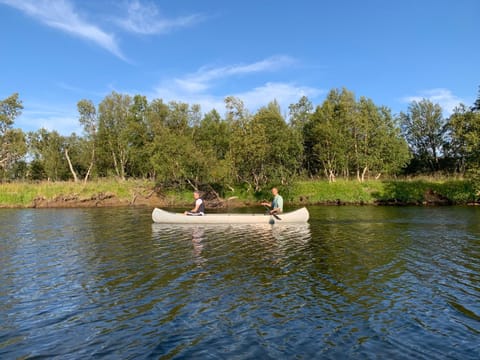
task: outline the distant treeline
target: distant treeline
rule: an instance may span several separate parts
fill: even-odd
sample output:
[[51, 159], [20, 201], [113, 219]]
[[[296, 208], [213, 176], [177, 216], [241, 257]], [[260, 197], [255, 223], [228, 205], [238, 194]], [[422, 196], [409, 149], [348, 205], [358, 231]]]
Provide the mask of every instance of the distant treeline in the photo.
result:
[[288, 117], [284, 117], [277, 102], [273, 101], [252, 114], [246, 108], [240, 98], [230, 97], [225, 98], [226, 113], [222, 116], [216, 109], [204, 114], [199, 106], [175, 101], [166, 103], [159, 99], [149, 101], [142, 95], [133, 96], [112, 92], [96, 106], [92, 101], [84, 99], [78, 102], [78, 118], [84, 133], [62, 136], [57, 132], [44, 129], [26, 133], [14, 127], [14, 121], [21, 113], [23, 106], [18, 94], [14, 94], [0, 102], [0, 178], [4, 181], [27, 180], [65, 180], [86, 181], [92, 178], [117, 177], [121, 179], [132, 178], [149, 178], [165, 186], [197, 186], [201, 184], [216, 184], [225, 188], [246, 184], [250, 189], [259, 190], [270, 184], [287, 184], [297, 177], [321, 177], [334, 181], [338, 178], [363, 180], [397, 175], [436, 174], [475, 174], [480, 168], [480, 94], [472, 107], [460, 104], [449, 118], [443, 118], [441, 107], [426, 99], [411, 102], [406, 111], [394, 116], [387, 107], [377, 105], [370, 99], [356, 96], [346, 89], [332, 89], [320, 105], [314, 106], [307, 97], [300, 98], [298, 102], [289, 106]]

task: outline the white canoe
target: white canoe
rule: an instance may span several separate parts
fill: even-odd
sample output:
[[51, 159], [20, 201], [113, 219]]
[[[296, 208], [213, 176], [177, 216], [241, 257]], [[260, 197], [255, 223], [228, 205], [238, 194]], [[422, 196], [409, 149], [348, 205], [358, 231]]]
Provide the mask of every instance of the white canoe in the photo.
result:
[[279, 223], [277, 224], [290, 223], [306, 223], [309, 218], [309, 212], [304, 206], [303, 208], [290, 212], [283, 213], [276, 216], [261, 214], [248, 214], [228, 213], [222, 214], [218, 213], [206, 214], [203, 216], [189, 216], [179, 213], [173, 213], [157, 208], [154, 209], [152, 213], [152, 218], [155, 223], [161, 223], [196, 224], [256, 224], [261, 223], [268, 224]]

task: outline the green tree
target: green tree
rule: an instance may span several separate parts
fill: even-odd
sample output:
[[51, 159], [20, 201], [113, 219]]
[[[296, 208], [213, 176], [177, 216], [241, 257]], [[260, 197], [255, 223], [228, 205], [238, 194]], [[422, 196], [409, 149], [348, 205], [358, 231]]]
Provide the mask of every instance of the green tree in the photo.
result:
[[306, 153], [306, 158], [309, 170], [312, 175], [316, 175], [322, 172], [331, 181], [335, 181], [338, 175], [349, 176], [350, 157], [354, 147], [351, 135], [351, 128], [355, 114], [356, 104], [354, 94], [345, 89], [340, 90], [334, 89], [329, 92], [325, 101], [318, 107], [305, 126], [304, 131], [304, 137]]
[[25, 135], [20, 129], [14, 129], [13, 126], [15, 120], [21, 113], [23, 106], [17, 93], [16, 93], [5, 99], [0, 101], [0, 169], [3, 177], [7, 176], [9, 171], [15, 166], [15, 163], [24, 157], [27, 151]]
[[196, 104], [190, 107], [187, 103], [173, 102], [165, 103], [157, 99], [150, 104], [148, 112], [147, 131], [149, 142], [148, 149], [152, 174], [156, 179], [164, 184], [183, 187], [187, 184], [195, 188], [200, 184], [211, 180], [211, 167], [214, 162], [213, 153], [209, 147], [201, 148], [196, 142], [195, 136], [198, 132], [201, 123], [199, 119], [200, 115], [200, 109]]
[[371, 99], [361, 97], [357, 105], [357, 109], [354, 123], [352, 126], [352, 133], [354, 144], [354, 158], [353, 160], [356, 176], [359, 181], [364, 181], [366, 176], [372, 171], [377, 179], [382, 173], [391, 174], [395, 174], [408, 163], [409, 157], [408, 146], [395, 125], [393, 118], [389, 109], [385, 107], [377, 107]]
[[199, 125], [195, 127], [194, 134], [194, 138], [195, 144], [202, 153], [208, 165], [211, 181], [219, 184], [226, 187], [231, 181], [229, 169], [229, 162], [228, 157], [230, 145], [230, 140], [231, 130], [228, 122], [221, 118], [220, 114], [214, 109], [205, 115]]
[[75, 182], [81, 177], [86, 181], [91, 174], [92, 168], [92, 155], [92, 143], [85, 137], [80, 137], [73, 133], [68, 136], [64, 136], [64, 153], [70, 170]]
[[446, 126], [450, 140], [446, 148], [448, 156], [454, 160], [455, 166], [455, 170], [464, 175], [468, 170], [476, 169], [480, 161], [480, 113], [476, 112], [462, 104], [455, 108], [453, 113], [450, 117]]
[[402, 132], [414, 156], [414, 158], [419, 165], [420, 170], [434, 172], [439, 170], [439, 159], [442, 155], [442, 148], [445, 142], [445, 123], [440, 105], [434, 103], [426, 99], [419, 101], [414, 101], [410, 104], [406, 113], [401, 112], [399, 116]]
[[304, 142], [309, 173], [315, 175], [322, 172], [330, 181], [334, 181], [339, 175], [347, 178], [354, 174], [359, 181], [364, 181], [371, 173], [377, 178], [382, 174], [395, 174], [405, 165], [409, 158], [408, 147], [388, 108], [376, 106], [372, 100], [362, 97], [357, 102], [353, 93], [345, 89], [334, 89], [328, 94], [326, 99], [309, 118], [304, 127]]
[[114, 92], [105, 97], [99, 105], [98, 112], [98, 141], [99, 151], [105, 166], [108, 169], [113, 169], [116, 176], [125, 181], [127, 174], [127, 164], [129, 161], [129, 143], [134, 134], [131, 133], [128, 125], [132, 103], [132, 98], [128, 95], [124, 95]]
[[259, 190], [264, 183], [268, 180], [265, 176], [263, 169], [265, 164], [268, 143], [265, 125], [260, 122], [254, 121], [241, 100], [235, 97], [226, 97], [225, 104], [227, 110], [226, 119], [231, 130], [230, 145], [228, 155], [228, 160], [230, 167], [230, 176], [237, 184], [247, 184], [249, 189]]
[[133, 99], [133, 102], [130, 108], [127, 127], [128, 139], [128, 147], [129, 157], [128, 172], [129, 176], [146, 178], [150, 172], [149, 160], [150, 156], [149, 149], [149, 142], [151, 141], [151, 137], [149, 131], [147, 118], [149, 105], [145, 96], [135, 95]]
[[88, 166], [84, 176], [84, 181], [86, 184], [95, 164], [96, 154], [97, 133], [98, 129], [98, 119], [97, 112], [95, 106], [92, 101], [84, 99], [77, 102], [77, 108], [79, 115], [79, 123], [83, 126], [85, 143], [84, 141], [84, 147], [89, 156]]
[[65, 155], [65, 138], [56, 131], [49, 131], [43, 128], [32, 133], [31, 131], [28, 135], [29, 141], [29, 150], [37, 164], [36, 166], [41, 166], [48, 180], [56, 181], [59, 180], [65, 180], [69, 178], [70, 173], [67, 161]]
[[479, 86], [479, 90], [477, 98], [474, 103], [474, 104], [471, 108], [472, 111], [475, 112], [480, 112], [480, 88]]
[[309, 99], [305, 96], [302, 96], [297, 103], [289, 105], [289, 120], [292, 127], [296, 129], [301, 133], [305, 125], [308, 121], [313, 112], [313, 105]]
[[265, 147], [265, 158], [261, 167], [262, 178], [268, 183], [272, 182], [285, 184], [289, 182], [300, 172], [303, 158], [303, 145], [300, 133], [288, 125], [281, 114], [280, 108], [277, 102], [273, 101], [265, 107], [259, 109], [252, 119], [253, 123], [259, 127], [264, 129], [266, 142]]

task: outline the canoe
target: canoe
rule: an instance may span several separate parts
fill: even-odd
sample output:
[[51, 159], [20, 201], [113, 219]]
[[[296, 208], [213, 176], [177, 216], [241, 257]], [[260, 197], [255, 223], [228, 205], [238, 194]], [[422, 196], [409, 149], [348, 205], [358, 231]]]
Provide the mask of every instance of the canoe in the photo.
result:
[[186, 224], [260, 224], [258, 223], [270, 224], [279, 223], [277, 224], [290, 223], [306, 223], [309, 218], [309, 212], [304, 206], [303, 208], [290, 212], [283, 213], [276, 216], [261, 214], [256, 214], [220, 213], [206, 214], [203, 216], [187, 216], [182, 213], [173, 213], [157, 208], [154, 209], [152, 213], [152, 218], [155, 223]]

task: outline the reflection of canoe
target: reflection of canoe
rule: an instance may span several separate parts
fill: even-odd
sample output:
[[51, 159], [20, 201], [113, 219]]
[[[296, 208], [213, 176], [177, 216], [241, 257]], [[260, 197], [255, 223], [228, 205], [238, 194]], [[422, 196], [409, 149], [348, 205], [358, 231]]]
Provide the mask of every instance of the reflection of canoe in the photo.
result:
[[155, 208], [152, 213], [152, 218], [155, 223], [172, 223], [195, 224], [249, 224], [262, 223], [271, 224], [276, 223], [280, 224], [287, 223], [303, 223], [307, 222], [309, 218], [309, 212], [305, 207], [294, 211], [283, 213], [276, 216], [260, 214], [240, 214], [236, 213], [218, 214], [207, 214], [203, 216], [187, 216], [183, 214], [170, 212]]

